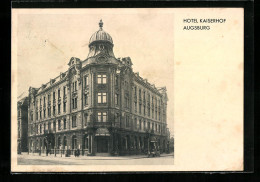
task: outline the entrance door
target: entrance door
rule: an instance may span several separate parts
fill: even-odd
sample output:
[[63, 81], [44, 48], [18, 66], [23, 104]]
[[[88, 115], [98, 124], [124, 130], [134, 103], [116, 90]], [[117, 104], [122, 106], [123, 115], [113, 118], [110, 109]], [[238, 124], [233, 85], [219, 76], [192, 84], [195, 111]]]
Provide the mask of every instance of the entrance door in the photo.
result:
[[108, 137], [99, 136], [98, 138], [97, 136], [97, 153], [108, 153]]

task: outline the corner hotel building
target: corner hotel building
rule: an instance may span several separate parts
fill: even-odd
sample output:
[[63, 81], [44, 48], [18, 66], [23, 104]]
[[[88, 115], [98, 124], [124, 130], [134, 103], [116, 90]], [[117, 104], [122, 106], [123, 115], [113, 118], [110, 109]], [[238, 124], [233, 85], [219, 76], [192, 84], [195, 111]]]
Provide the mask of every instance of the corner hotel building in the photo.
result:
[[169, 133], [167, 126], [167, 92], [166, 87], [157, 88], [146, 80], [140, 77], [138, 73], [133, 72], [131, 59], [129, 57], [123, 58], [115, 58], [113, 51], [113, 41], [111, 36], [103, 30], [103, 23], [101, 19], [99, 23], [99, 30], [92, 35], [89, 42], [89, 53], [87, 59], [83, 60], [73, 57], [69, 61], [67, 71], [62, 73], [55, 78], [51, 79], [48, 83], [42, 84], [40, 88], [29, 88], [28, 125], [28, 148], [30, 153], [39, 151], [44, 152], [48, 149], [53, 153], [64, 153], [64, 150], [69, 149], [73, 151], [80, 148], [80, 155], [97, 155], [100, 153], [107, 153], [107, 155], [129, 155], [145, 153], [149, 148], [149, 141], [156, 140], [160, 147], [161, 152], [165, 152], [167, 145]]

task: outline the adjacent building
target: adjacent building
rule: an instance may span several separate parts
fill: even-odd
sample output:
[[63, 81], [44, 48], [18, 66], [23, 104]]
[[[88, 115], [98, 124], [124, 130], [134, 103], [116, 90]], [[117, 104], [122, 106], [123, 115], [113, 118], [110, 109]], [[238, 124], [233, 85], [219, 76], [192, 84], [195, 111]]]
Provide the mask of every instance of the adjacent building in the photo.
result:
[[157, 88], [146, 80], [140, 77], [138, 73], [133, 72], [132, 65], [132, 61], [129, 57], [121, 58], [116, 58], [113, 51], [114, 44], [111, 36], [103, 30], [103, 23], [101, 19], [99, 26], [99, 30], [90, 37], [89, 44], [89, 53], [85, 61], [73, 56], [68, 62], [68, 70], [60, 74], [46, 83], [39, 88], [34, 88], [30, 87], [29, 92], [28, 121], [28, 140], [29, 152], [45, 152], [47, 149], [56, 153], [64, 152], [67, 149], [72, 150], [80, 149], [81, 155], [96, 155], [100, 153], [106, 153], [112, 155], [127, 155], [145, 153], [149, 148], [149, 141], [156, 140], [160, 146], [161, 152], [165, 152], [167, 147], [168, 138], [167, 125], [167, 92], [166, 87]]
[[18, 128], [17, 137], [17, 151], [19, 155], [22, 152], [28, 152], [28, 144], [27, 140], [28, 136], [28, 97], [23, 97], [25, 98], [20, 99], [17, 104], [17, 130]]

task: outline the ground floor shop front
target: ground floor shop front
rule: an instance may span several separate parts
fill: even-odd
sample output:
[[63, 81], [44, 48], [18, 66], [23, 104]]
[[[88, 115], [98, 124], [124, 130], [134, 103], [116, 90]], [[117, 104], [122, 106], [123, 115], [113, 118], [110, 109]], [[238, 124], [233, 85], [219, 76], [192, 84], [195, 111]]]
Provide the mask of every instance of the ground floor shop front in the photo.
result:
[[53, 154], [76, 155], [74, 154], [83, 155], [131, 155], [146, 154], [150, 147], [150, 140], [156, 140], [158, 144], [158, 148], [162, 154], [167, 151], [168, 145], [169, 143], [166, 136], [158, 135], [149, 133], [145, 133], [109, 128], [92, 128], [92, 129], [76, 131], [75, 132], [51, 133], [40, 136], [29, 137], [28, 142], [29, 153], [44, 153]]

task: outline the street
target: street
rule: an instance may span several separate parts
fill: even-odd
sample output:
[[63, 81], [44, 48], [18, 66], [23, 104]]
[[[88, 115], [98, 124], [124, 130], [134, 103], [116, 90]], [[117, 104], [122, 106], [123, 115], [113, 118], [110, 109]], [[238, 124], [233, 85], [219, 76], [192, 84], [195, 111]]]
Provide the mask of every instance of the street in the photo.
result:
[[174, 159], [173, 154], [163, 154], [162, 153], [160, 157], [156, 157], [148, 158], [148, 157], [144, 155], [126, 156], [117, 156], [119, 157], [111, 156], [87, 156], [73, 157], [75, 156], [69, 157], [65, 157], [50, 155], [52, 156], [41, 156], [34, 154], [35, 155], [21, 154], [23, 155], [18, 155], [18, 165], [173, 165]]

